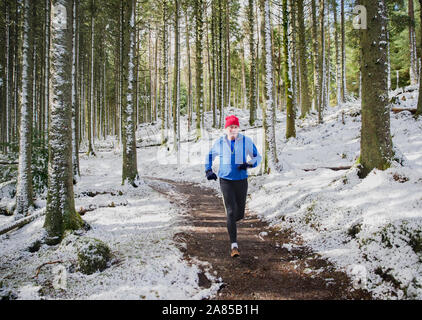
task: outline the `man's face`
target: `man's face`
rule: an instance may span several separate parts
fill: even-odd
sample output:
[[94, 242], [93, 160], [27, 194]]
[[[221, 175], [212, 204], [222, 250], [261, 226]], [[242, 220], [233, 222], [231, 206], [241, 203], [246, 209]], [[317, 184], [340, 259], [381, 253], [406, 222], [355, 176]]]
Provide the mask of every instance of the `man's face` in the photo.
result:
[[226, 131], [228, 138], [233, 140], [233, 139], [237, 138], [239, 131], [239, 126], [235, 125], [231, 125], [226, 128]]

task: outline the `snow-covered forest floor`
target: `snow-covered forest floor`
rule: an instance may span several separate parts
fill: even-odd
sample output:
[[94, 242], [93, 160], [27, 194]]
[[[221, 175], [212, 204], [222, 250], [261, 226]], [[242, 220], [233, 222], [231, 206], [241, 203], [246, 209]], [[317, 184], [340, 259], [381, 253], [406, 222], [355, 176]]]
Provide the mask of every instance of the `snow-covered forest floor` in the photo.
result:
[[[102, 241], [110, 247], [112, 254], [110, 266], [102, 272], [86, 275], [76, 270], [78, 249], [80, 246], [77, 235], [69, 234], [60, 245], [51, 247], [44, 245], [37, 252], [32, 253], [27, 250], [42, 234], [43, 217], [22, 228], [0, 237], [0, 278], [7, 290], [11, 291], [20, 299], [184, 299], [201, 299], [215, 293], [220, 284], [216, 283], [206, 290], [198, 287], [198, 273], [202, 272], [197, 265], [188, 265], [173, 238], [178, 230], [178, 225], [184, 213], [172, 205], [167, 199], [143, 183], [137, 189], [121, 185], [121, 156], [119, 152], [111, 151], [98, 152], [97, 158], [81, 156], [81, 172], [82, 178], [75, 188], [75, 202], [77, 210], [83, 209], [95, 209], [84, 214], [83, 218], [93, 228], [84, 234], [84, 238], [94, 238]], [[36, 278], [37, 268], [46, 262], [62, 261], [62, 263], [43, 266]], [[14, 218], [0, 216], [1, 225]], [[72, 271], [61, 274], [60, 266]], [[37, 203], [40, 207], [45, 206], [45, 200]], [[206, 274], [208, 278], [215, 279], [213, 275]]]
[[[284, 165], [281, 173], [264, 176], [259, 175], [259, 168], [250, 170], [248, 197], [249, 209], [268, 221], [273, 226], [292, 229], [313, 249], [345, 271], [377, 298], [397, 298], [422, 299], [422, 119], [415, 120], [409, 112], [391, 113], [391, 132], [397, 159], [404, 165], [396, 163], [386, 171], [375, 170], [363, 180], [359, 179], [356, 169], [334, 171], [322, 167], [336, 167], [354, 165], [360, 153], [360, 101], [354, 101], [343, 105], [329, 108], [324, 115], [324, 124], [318, 125], [316, 113], [304, 120], [297, 120], [297, 139], [284, 140], [285, 126], [285, 112], [277, 112], [277, 148], [279, 159]], [[211, 128], [212, 114], [207, 114], [205, 121], [208, 131], [204, 133], [204, 139], [196, 143], [182, 144], [182, 165], [178, 171], [176, 157], [162, 148], [149, 148], [139, 154], [139, 167], [142, 174], [195, 182], [214, 187], [219, 193], [219, 183], [209, 182], [204, 178], [204, 158], [213, 142], [222, 132]], [[414, 108], [417, 103], [418, 91], [401, 93], [401, 89], [390, 94], [396, 96], [394, 108]], [[262, 128], [252, 128], [244, 132], [254, 140], [261, 153], [262, 147]], [[236, 114], [240, 119], [240, 128], [248, 128], [248, 110], [230, 109], [226, 114]], [[213, 167], [216, 173], [218, 169], [218, 161]], [[306, 171], [302, 169], [317, 169], [314, 171]], [[186, 162], [189, 153], [190, 163]]]
[[[249, 171], [248, 208], [275, 227], [292, 229], [307, 245], [350, 275], [362, 287], [366, 287], [375, 298], [422, 299], [422, 119], [415, 120], [409, 112], [391, 113], [391, 132], [397, 156], [404, 165], [396, 163], [386, 171], [375, 170], [364, 179], [359, 179], [355, 169], [335, 171], [323, 168], [353, 165], [357, 160], [360, 149], [360, 103], [355, 101], [326, 110], [323, 124], [318, 124], [316, 114], [297, 122], [297, 138], [285, 140], [285, 112], [277, 112], [277, 151], [284, 168], [281, 172], [262, 177], [259, 167]], [[31, 253], [26, 250], [41, 234], [43, 221], [42, 217], [22, 228], [0, 237], [0, 280], [4, 286], [15, 290], [19, 298], [40, 298], [41, 293], [45, 298], [120, 299], [198, 299], [215, 294], [219, 285], [215, 275], [206, 274], [213, 284], [208, 290], [198, 287], [199, 266], [187, 264], [173, 239], [183, 218], [183, 212], [145, 183], [136, 189], [121, 186], [121, 154], [112, 139], [96, 143], [97, 158], [81, 156], [81, 180], [75, 188], [76, 208], [97, 208], [82, 217], [93, 227], [84, 235], [107, 242], [114, 254], [110, 267], [100, 273], [85, 275], [75, 271], [67, 274], [67, 290], [47, 290], [46, 283], [52, 280], [51, 272], [60, 273], [59, 266], [45, 265], [35, 279], [37, 267], [48, 261], [61, 261], [70, 270], [76, 259], [77, 236], [70, 235], [57, 247], [42, 246], [38, 252]], [[194, 182], [211, 187], [219, 192], [219, 183], [206, 181], [204, 174], [204, 159], [209, 149], [222, 131], [211, 128], [212, 113], [206, 113], [202, 140], [182, 143], [181, 166], [177, 168], [177, 157], [172, 151], [172, 136], [168, 147], [146, 146], [161, 141], [160, 123], [141, 127], [138, 131], [138, 156], [138, 168], [141, 178], [155, 177]], [[248, 126], [249, 111], [231, 108], [225, 112], [239, 117], [241, 127], [253, 140], [262, 154], [262, 129], [259, 119], [254, 129]], [[398, 95], [394, 107], [412, 107], [416, 105], [417, 91]], [[182, 131], [181, 140], [193, 140], [195, 132]], [[10, 222], [13, 218], [0, 215], [0, 226]], [[186, 117], [181, 118], [181, 128], [187, 129]], [[39, 206], [45, 206], [45, 201], [37, 201]], [[218, 161], [213, 167], [218, 171]]]

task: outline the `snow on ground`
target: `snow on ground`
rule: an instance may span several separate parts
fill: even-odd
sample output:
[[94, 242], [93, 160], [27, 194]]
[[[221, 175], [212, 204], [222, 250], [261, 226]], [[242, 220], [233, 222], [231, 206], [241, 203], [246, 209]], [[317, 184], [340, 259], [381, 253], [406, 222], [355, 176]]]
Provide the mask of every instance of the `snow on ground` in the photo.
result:
[[[121, 186], [121, 156], [113, 152], [99, 152], [97, 158], [81, 157], [81, 180], [75, 189], [76, 209], [94, 207], [98, 209], [86, 213], [83, 218], [92, 228], [83, 236], [103, 240], [111, 249], [113, 256], [110, 267], [101, 272], [86, 276], [74, 268], [78, 256], [75, 247], [76, 235], [70, 234], [57, 246], [49, 247], [44, 244], [38, 252], [31, 253], [26, 250], [34, 241], [42, 236], [43, 217], [21, 229], [0, 237], [0, 280], [3, 286], [15, 292], [19, 299], [201, 299], [215, 293], [219, 286], [214, 277], [206, 272], [207, 277], [214, 283], [208, 290], [198, 287], [198, 273], [201, 272], [198, 265], [188, 265], [173, 239], [174, 234], [178, 232], [182, 212], [170, 204], [168, 200], [144, 184], [137, 188]], [[33, 278], [38, 267], [44, 263], [62, 260], [63, 264], [54, 264], [43, 267], [37, 279]], [[103, 193], [94, 197], [86, 196], [88, 192]], [[57, 281], [58, 277], [64, 277], [63, 281]], [[67, 270], [60, 272], [60, 267]]]
[[[408, 111], [391, 115], [391, 131], [398, 158], [402, 158], [403, 166], [396, 164], [386, 171], [373, 170], [363, 181], [357, 177], [356, 169], [333, 171], [322, 167], [354, 165], [360, 150], [360, 104], [356, 101], [326, 110], [323, 124], [318, 124], [316, 113], [306, 119], [297, 121], [297, 138], [284, 140], [286, 115], [277, 111], [277, 152], [283, 167], [282, 173], [260, 176], [260, 167], [249, 170], [248, 207], [275, 227], [292, 229], [314, 250], [351, 275], [356, 285], [365, 287], [378, 298], [399, 298], [422, 299], [422, 119], [415, 121]], [[88, 276], [76, 272], [68, 274], [66, 291], [47, 298], [112, 298], [132, 299], [200, 298], [216, 291], [218, 284], [214, 281], [211, 290], [201, 290], [197, 284], [198, 266], [187, 266], [172, 240], [180, 214], [168, 201], [143, 184], [137, 190], [120, 187], [121, 167], [120, 152], [100, 151], [96, 160], [81, 157], [82, 179], [75, 191], [77, 195], [89, 192], [112, 192], [116, 195], [105, 194], [94, 197], [76, 197], [76, 208], [92, 206], [105, 207], [87, 213], [84, 218], [94, 228], [86, 235], [106, 241], [116, 256], [117, 262], [103, 272]], [[141, 177], [157, 177], [196, 182], [220, 192], [218, 182], [205, 180], [204, 160], [214, 141], [222, 134], [222, 130], [212, 128], [212, 113], [205, 114], [203, 138], [194, 143], [195, 131], [187, 132], [186, 117], [181, 117], [181, 138], [182, 142], [180, 167], [173, 151], [171, 131], [168, 146], [147, 146], [161, 142], [160, 122], [140, 128], [137, 133], [138, 144], [142, 146], [138, 151], [138, 167]], [[0, 238], [1, 279], [6, 283], [14, 279], [14, 283], [19, 286], [21, 298], [39, 296], [39, 283], [28, 277], [45, 261], [74, 259], [74, 254], [64, 241], [59, 249], [43, 246], [38, 253], [32, 254], [23, 250], [40, 235], [42, 224], [40, 219], [21, 229]], [[255, 129], [248, 125], [249, 111], [230, 108], [225, 115], [237, 114], [245, 134], [251, 137], [262, 154], [262, 116], [259, 111]], [[395, 107], [416, 107], [417, 94], [413, 92], [402, 94], [396, 91]], [[115, 147], [117, 142], [109, 139], [103, 143], [104, 150]], [[216, 159], [213, 168], [217, 173], [219, 163]], [[40, 278], [49, 276], [41, 272]], [[302, 169], [317, 169], [308, 172]], [[125, 195], [119, 197], [119, 190]], [[106, 207], [114, 203], [115, 207]]]
[[[323, 124], [318, 124], [316, 113], [303, 120], [297, 120], [297, 138], [284, 140], [286, 115], [282, 112], [277, 112], [277, 151], [284, 170], [280, 173], [262, 177], [259, 167], [249, 171], [248, 207], [275, 227], [291, 228], [317, 252], [331, 261], [379, 298], [399, 298], [422, 299], [422, 119], [414, 120], [409, 111], [391, 115], [391, 133], [396, 154], [404, 166], [395, 163], [386, 171], [374, 170], [363, 180], [358, 178], [356, 169], [337, 171], [321, 168], [354, 165], [360, 153], [360, 131], [361, 127], [360, 102], [354, 101], [339, 107], [333, 107], [325, 112]], [[220, 191], [218, 182], [206, 180], [204, 174], [204, 159], [213, 142], [224, 132], [211, 128], [213, 114], [207, 113], [205, 120], [206, 128], [200, 141], [182, 144], [181, 166], [177, 169], [177, 159], [172, 150], [171, 136], [168, 150], [164, 147], [145, 148], [139, 155], [139, 167], [141, 175], [166, 177], [178, 180], [194, 181]], [[236, 114], [240, 119], [241, 127], [254, 141], [262, 155], [262, 128], [249, 128], [247, 110], [231, 109], [225, 115]], [[416, 107], [417, 93], [413, 92], [402, 94], [397, 90], [396, 107]], [[182, 131], [182, 142], [187, 136], [187, 131]], [[218, 161], [212, 167], [218, 172]], [[306, 171], [302, 169], [317, 169], [314, 171]], [[140, 138], [146, 132], [140, 131]], [[189, 138], [194, 138], [194, 131]]]

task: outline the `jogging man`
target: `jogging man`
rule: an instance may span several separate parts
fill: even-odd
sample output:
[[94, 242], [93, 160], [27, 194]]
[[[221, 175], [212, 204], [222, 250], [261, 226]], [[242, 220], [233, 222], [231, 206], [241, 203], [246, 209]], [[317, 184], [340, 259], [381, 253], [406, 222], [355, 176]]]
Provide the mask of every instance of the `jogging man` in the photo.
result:
[[[260, 163], [262, 158], [251, 138], [239, 133], [239, 120], [236, 116], [232, 115], [225, 118], [225, 134], [216, 141], [210, 151], [205, 160], [205, 172], [208, 180], [217, 180], [217, 175], [213, 172], [212, 167], [213, 160], [218, 156], [220, 162], [218, 174], [221, 189], [223, 196], [223, 201], [227, 217], [227, 228], [231, 243], [231, 257], [237, 257], [240, 255], [237, 241], [237, 229], [236, 222], [244, 218], [245, 209], [248, 184], [248, 176], [247, 169], [257, 167]], [[248, 155], [252, 159], [245, 161]]]

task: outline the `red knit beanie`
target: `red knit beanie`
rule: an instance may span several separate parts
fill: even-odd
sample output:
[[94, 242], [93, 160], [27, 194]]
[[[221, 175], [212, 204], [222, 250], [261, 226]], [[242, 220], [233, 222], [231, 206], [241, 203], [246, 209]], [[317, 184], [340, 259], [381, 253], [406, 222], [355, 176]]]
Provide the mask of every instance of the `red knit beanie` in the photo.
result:
[[239, 119], [234, 115], [230, 115], [225, 118], [225, 128], [226, 128], [231, 125], [235, 125], [239, 126]]

